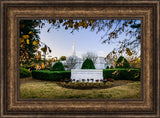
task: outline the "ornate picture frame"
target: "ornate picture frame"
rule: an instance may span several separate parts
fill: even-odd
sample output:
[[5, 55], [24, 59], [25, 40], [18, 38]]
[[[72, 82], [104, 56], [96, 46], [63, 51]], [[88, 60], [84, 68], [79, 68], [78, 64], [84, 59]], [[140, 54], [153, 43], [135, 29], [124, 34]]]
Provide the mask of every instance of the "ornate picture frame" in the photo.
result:
[[[1, 29], [1, 53], [0, 51], [1, 59], [0, 57], [1, 65], [1, 98], [1, 112], [0, 116], [3, 118], [10, 117], [63, 117], [61, 118], [70, 117], [98, 117], [96, 118], [105, 117], [160, 117], [160, 106], [159, 101], [160, 97], [159, 86], [160, 83], [159, 78], [160, 74], [159, 73], [159, 49], [160, 45], [159, 34], [159, 10], [160, 2], [157, 0], [148, 1], [138, 0], [129, 1], [125, 0], [105, 0], [96, 1], [92, 0], [88, 1], [84, 0], [84, 1], [79, 0], [75, 1], [58, 0], [23, 0], [25, 1], [17, 0], [1, 0], [1, 24], [0, 22]], [[142, 51], [142, 55], [141, 90], [141, 99], [136, 99], [130, 100], [125, 99], [115, 100], [108, 99], [104, 100], [95, 100], [97, 99], [89, 100], [63, 99], [59, 100], [55, 99], [29, 99], [19, 99], [19, 60], [18, 62], [19, 55], [19, 44], [18, 40], [19, 34], [19, 19], [34, 19], [57, 18], [102, 18], [137, 19], [141, 19], [142, 23], [142, 43], [141, 47]]]

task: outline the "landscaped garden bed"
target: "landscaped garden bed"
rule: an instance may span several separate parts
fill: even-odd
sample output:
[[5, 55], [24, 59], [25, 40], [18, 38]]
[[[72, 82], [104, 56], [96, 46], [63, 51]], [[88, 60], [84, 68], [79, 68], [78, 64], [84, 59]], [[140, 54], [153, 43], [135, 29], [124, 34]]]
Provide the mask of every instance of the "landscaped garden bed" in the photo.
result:
[[57, 82], [58, 85], [62, 87], [74, 89], [79, 89], [84, 90], [96, 88], [97, 89], [104, 89], [112, 87], [114, 85], [113, 82], [107, 81], [109, 82], [103, 83], [104, 82], [97, 83], [99, 82], [95, 83], [83, 82], [76, 82], [72, 83], [72, 82], [67, 83], [65, 82]]

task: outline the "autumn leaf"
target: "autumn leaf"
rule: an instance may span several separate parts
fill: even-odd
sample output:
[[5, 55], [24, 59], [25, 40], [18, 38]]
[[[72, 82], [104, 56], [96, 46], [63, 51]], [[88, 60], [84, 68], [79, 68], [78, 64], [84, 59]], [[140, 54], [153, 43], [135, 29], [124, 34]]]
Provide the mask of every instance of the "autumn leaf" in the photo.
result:
[[38, 49], [38, 46], [36, 46], [35, 49]]
[[128, 23], [128, 24], [132, 24], [132, 20], [131, 19]]
[[34, 27], [38, 26], [37, 25], [36, 21], [35, 23], [34, 21]]
[[23, 43], [24, 41], [24, 39], [22, 38], [20, 38], [20, 43]]
[[56, 20], [52, 20], [53, 24], [57, 23], [56, 22]]
[[47, 51], [47, 46], [46, 45], [42, 48], [41, 49], [42, 51], [46, 53]]
[[92, 24], [93, 24], [93, 20], [89, 20], [88, 22]]
[[29, 44], [29, 39], [28, 40], [27, 38], [26, 43]]
[[53, 23], [51, 22], [53, 21], [49, 20], [49, 24]]
[[23, 44], [21, 44], [20, 47], [23, 48]]
[[63, 19], [60, 19], [59, 22], [62, 23], [63, 21]]
[[120, 53], [122, 53], [122, 50], [117, 51]]
[[34, 35], [33, 31], [31, 31], [27, 34]]
[[115, 21], [113, 20], [109, 21], [112, 23]]
[[69, 28], [66, 26], [65, 29], [66, 30]]
[[34, 40], [33, 43], [33, 45], [35, 45], [39, 44], [39, 40]]
[[51, 49], [48, 47], [49, 52], [51, 53]]
[[29, 35], [23, 35], [22, 38], [24, 39], [28, 39], [29, 37]]
[[84, 23], [80, 22], [78, 24], [79, 26], [83, 26], [81, 25]]
[[117, 52], [113, 51], [113, 55], [114, 54]]
[[126, 51], [129, 56], [133, 55], [132, 54], [132, 53], [129, 48], [126, 48]]

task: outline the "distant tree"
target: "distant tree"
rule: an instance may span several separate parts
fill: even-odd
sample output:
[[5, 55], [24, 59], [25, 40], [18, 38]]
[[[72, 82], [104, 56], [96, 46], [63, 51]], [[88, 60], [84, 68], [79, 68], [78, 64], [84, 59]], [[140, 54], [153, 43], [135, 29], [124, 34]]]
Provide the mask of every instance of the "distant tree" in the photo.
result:
[[66, 60], [66, 66], [68, 67], [68, 71], [69, 70], [73, 69], [78, 62], [77, 63], [78, 59], [76, 56], [69, 56]]
[[87, 52], [87, 53], [82, 55], [83, 60], [90, 59], [92, 60], [95, 65], [96, 59], [97, 61], [98, 55], [96, 53], [92, 52]]
[[58, 61], [58, 62], [55, 63], [51, 69], [51, 71], [65, 71], [65, 69], [62, 63]]
[[117, 61], [116, 64], [115, 68], [131, 68], [129, 62], [122, 56], [120, 56]]
[[81, 69], [95, 69], [95, 67], [93, 61], [89, 58], [90, 59], [87, 58], [83, 63]]
[[63, 61], [66, 60], [66, 56], [61, 56], [60, 59], [61, 60]]

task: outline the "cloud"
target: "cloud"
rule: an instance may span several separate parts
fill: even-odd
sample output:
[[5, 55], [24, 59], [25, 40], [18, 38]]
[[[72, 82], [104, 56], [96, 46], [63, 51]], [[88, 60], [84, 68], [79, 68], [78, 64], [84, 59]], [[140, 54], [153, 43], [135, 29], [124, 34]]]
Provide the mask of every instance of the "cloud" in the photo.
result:
[[105, 52], [101, 50], [99, 51], [98, 52], [98, 56], [103, 56], [104, 57], [105, 56]]

